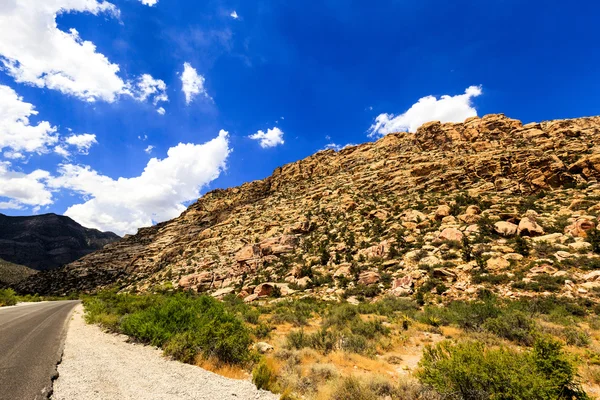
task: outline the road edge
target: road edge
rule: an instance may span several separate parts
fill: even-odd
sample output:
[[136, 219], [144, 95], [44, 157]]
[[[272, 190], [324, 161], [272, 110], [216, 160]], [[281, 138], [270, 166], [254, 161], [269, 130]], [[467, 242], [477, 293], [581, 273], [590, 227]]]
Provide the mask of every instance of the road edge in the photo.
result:
[[61, 363], [63, 358], [65, 345], [69, 326], [76, 308], [82, 304], [81, 300], [79, 302], [72, 307], [63, 324], [63, 328], [61, 332], [59, 346], [56, 355], [56, 361], [55, 365], [54, 370], [51, 376], [49, 385], [42, 390], [42, 394], [46, 396], [47, 399], [51, 399], [53, 394], [54, 382], [58, 379], [59, 375], [58, 371], [58, 367]]

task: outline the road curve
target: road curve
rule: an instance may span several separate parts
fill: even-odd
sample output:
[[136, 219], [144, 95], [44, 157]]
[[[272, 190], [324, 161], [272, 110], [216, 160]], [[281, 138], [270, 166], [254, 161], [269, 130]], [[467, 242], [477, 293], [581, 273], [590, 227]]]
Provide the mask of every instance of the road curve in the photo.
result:
[[49, 396], [52, 386], [52, 379], [56, 374], [56, 367], [61, 357], [68, 318], [72, 311], [79, 301], [56, 301], [49, 302], [22, 304], [16, 306], [0, 308], [0, 400], [22, 400], [45, 399]]

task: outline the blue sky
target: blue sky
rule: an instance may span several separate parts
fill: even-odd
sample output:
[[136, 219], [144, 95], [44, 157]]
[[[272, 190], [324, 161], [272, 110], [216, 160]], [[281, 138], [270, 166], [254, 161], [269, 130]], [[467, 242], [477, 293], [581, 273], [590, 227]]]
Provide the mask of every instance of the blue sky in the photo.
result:
[[495, 0], [484, 1], [401, 1], [353, 2], [332, 0], [296, 2], [264, 1], [116, 0], [46, 0], [42, 6], [35, 0], [4, 0], [0, 6], [0, 160], [0, 212], [12, 215], [52, 212], [68, 215], [87, 226], [123, 233], [178, 215], [187, 205], [207, 190], [234, 186], [268, 176], [276, 167], [305, 157], [321, 149], [368, 141], [393, 131], [412, 130], [426, 120], [460, 121], [469, 116], [501, 112], [525, 122], [595, 115], [600, 105], [600, 42], [597, 26], [600, 4], [588, 0], [579, 2]]

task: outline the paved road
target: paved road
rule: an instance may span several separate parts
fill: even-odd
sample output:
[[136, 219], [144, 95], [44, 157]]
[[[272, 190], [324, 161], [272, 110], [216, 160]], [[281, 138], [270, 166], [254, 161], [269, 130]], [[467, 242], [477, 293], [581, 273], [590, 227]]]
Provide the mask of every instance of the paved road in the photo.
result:
[[33, 303], [0, 308], [0, 400], [23, 400], [46, 399], [52, 386], [52, 379], [56, 374], [56, 366], [62, 353], [67, 318], [79, 301], [57, 301], [54, 302]]

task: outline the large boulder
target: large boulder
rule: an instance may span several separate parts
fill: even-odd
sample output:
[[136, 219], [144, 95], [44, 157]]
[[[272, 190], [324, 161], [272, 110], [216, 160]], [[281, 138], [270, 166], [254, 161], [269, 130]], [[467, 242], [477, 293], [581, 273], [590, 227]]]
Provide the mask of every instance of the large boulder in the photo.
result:
[[454, 241], [461, 242], [463, 238], [463, 233], [459, 230], [455, 228], [445, 228], [440, 234], [438, 238], [439, 240], [450, 241]]
[[364, 285], [369, 285], [373, 284], [378, 283], [380, 279], [380, 276], [377, 272], [373, 271], [365, 271], [361, 273], [360, 272], [358, 283]]
[[495, 231], [499, 234], [505, 236], [512, 236], [516, 234], [518, 229], [518, 225], [505, 221], [499, 221], [494, 224]]
[[586, 218], [580, 218], [565, 228], [564, 233], [569, 234], [575, 237], [579, 237], [586, 238], [587, 236], [587, 232], [595, 229], [596, 225], [594, 222]]
[[544, 230], [531, 216], [527, 216], [522, 218], [518, 226], [517, 233], [522, 236], [538, 236], [544, 234]]
[[443, 220], [445, 217], [450, 216], [451, 208], [447, 205], [440, 205], [436, 210], [434, 218], [437, 220]]
[[261, 250], [259, 245], [249, 245], [244, 247], [236, 253], [235, 258], [237, 262], [245, 262], [257, 258], [261, 257]]

